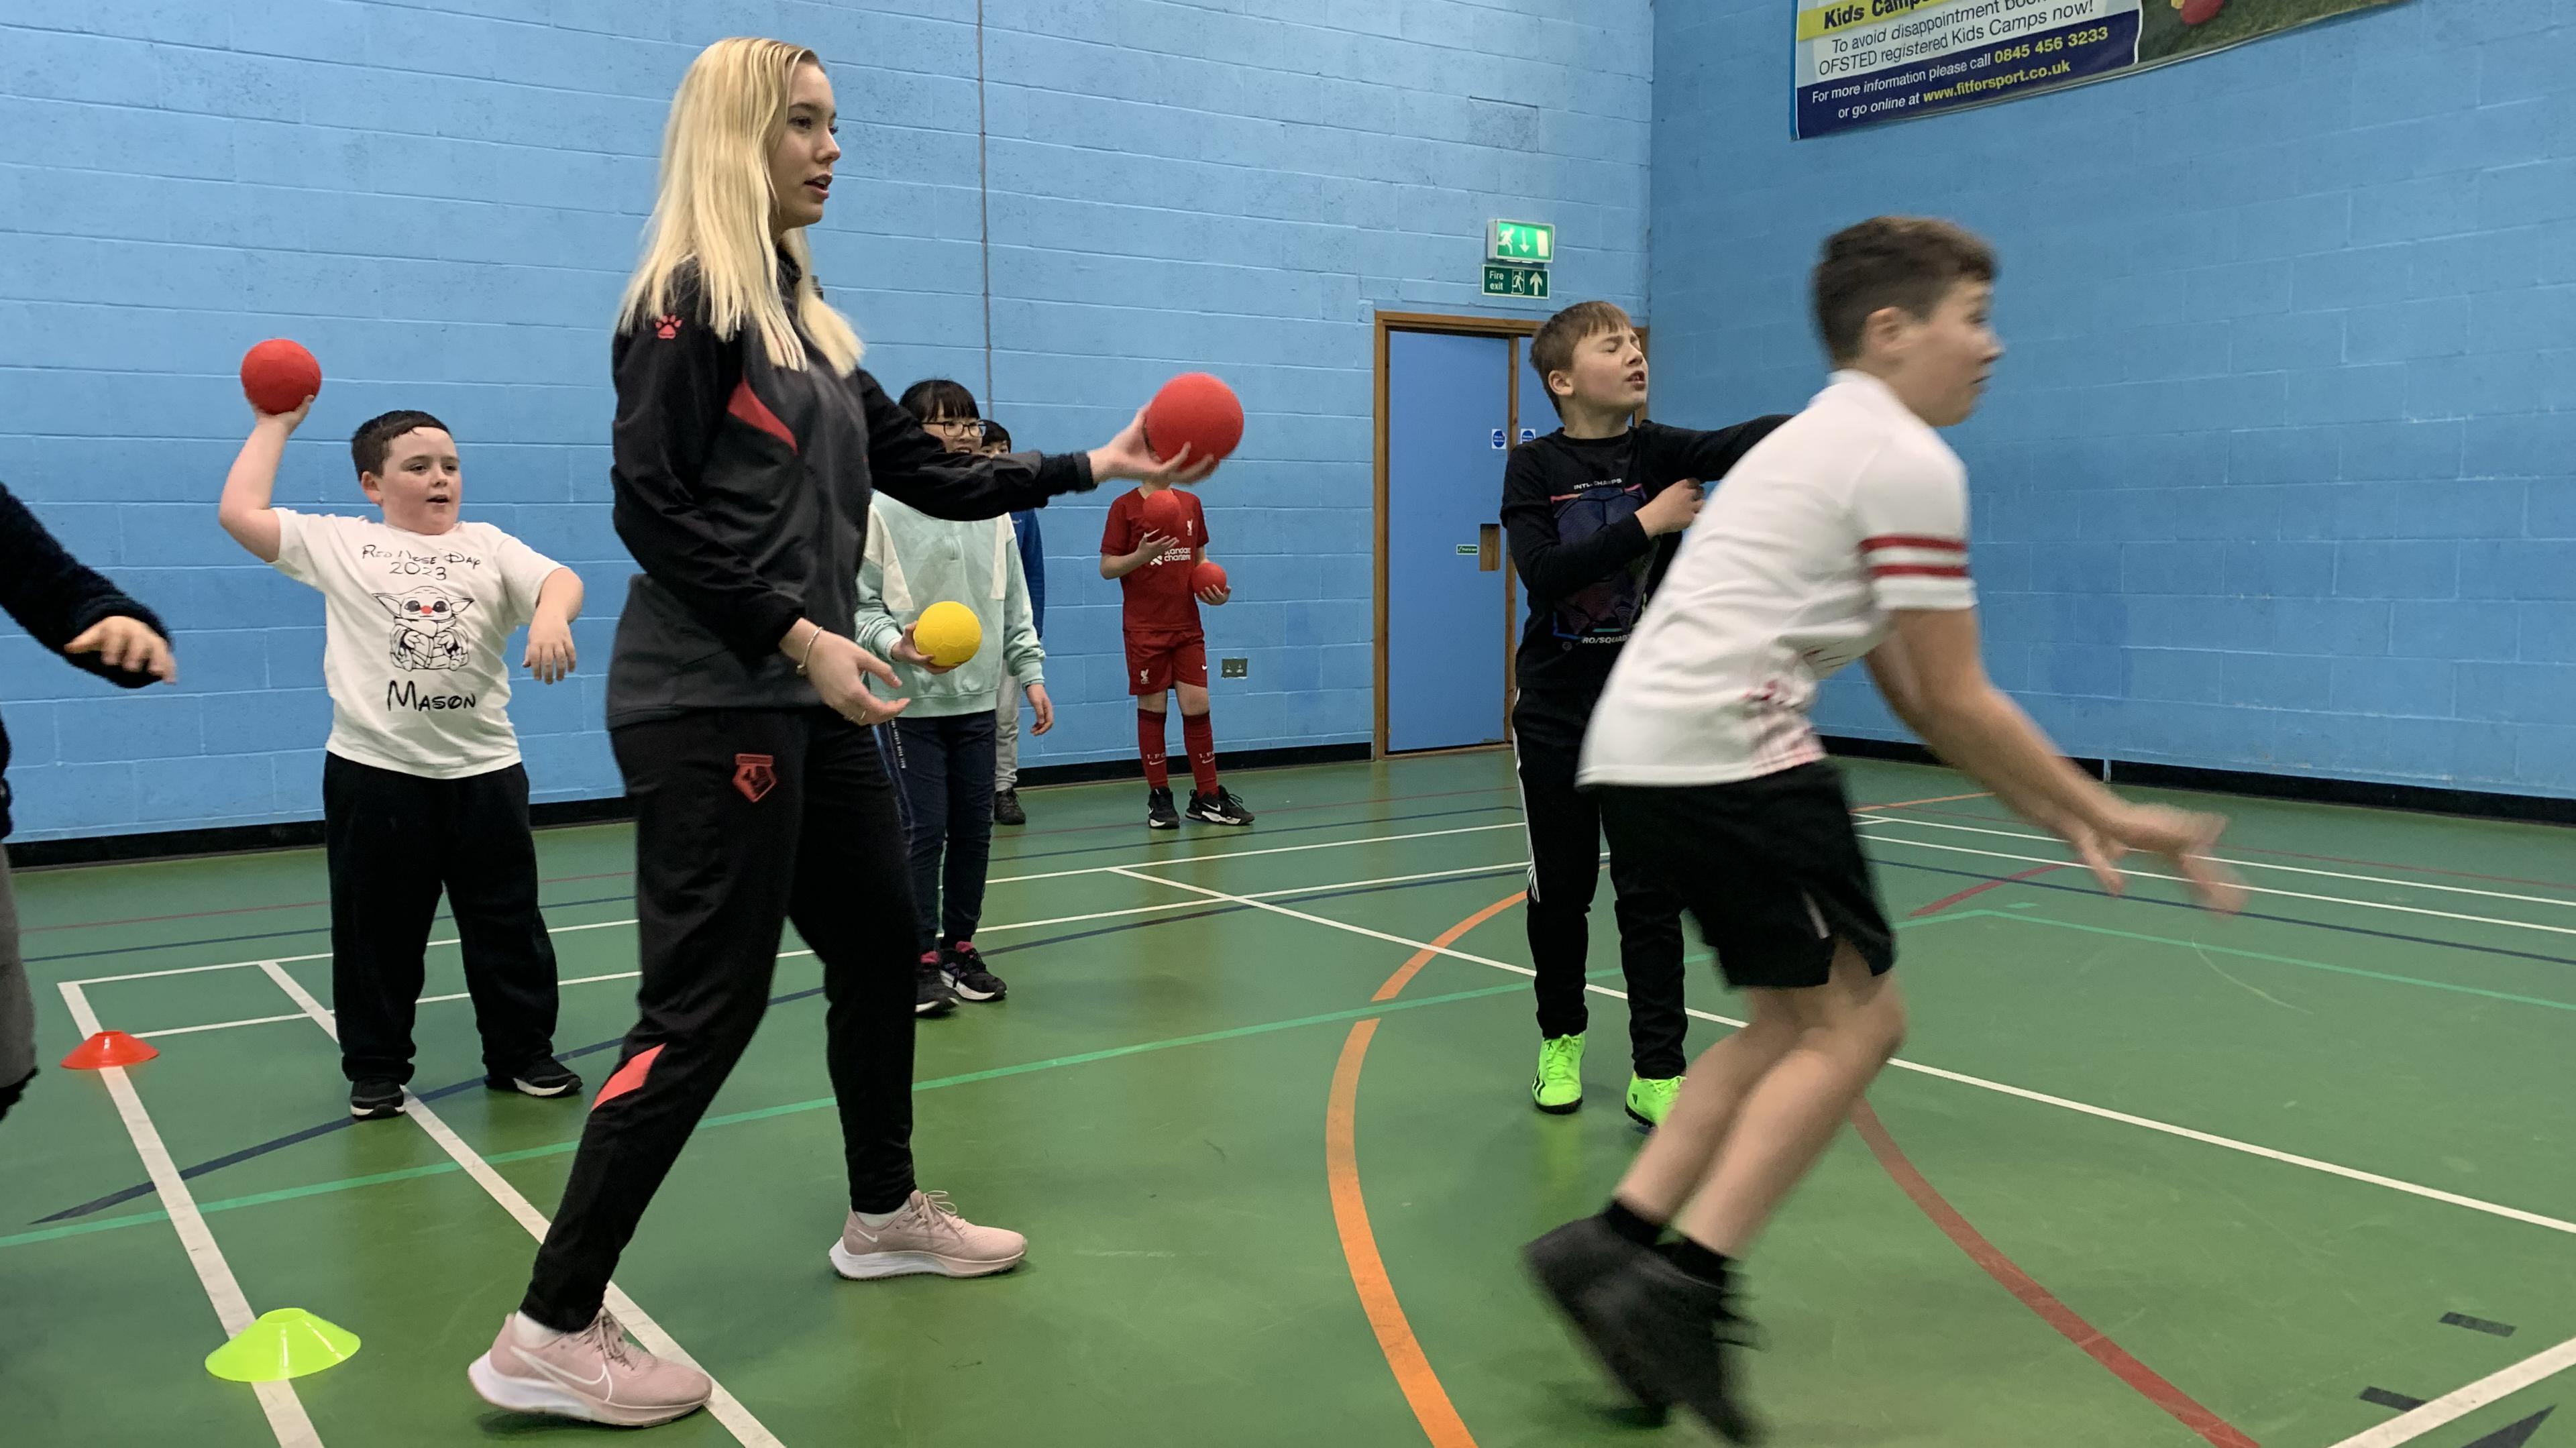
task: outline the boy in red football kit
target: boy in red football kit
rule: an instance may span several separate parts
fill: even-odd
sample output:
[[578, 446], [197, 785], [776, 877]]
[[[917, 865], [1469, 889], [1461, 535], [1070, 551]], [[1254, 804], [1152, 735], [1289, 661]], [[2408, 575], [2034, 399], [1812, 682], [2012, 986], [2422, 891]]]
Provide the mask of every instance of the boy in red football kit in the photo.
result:
[[1208, 533], [1200, 500], [1185, 489], [1171, 489], [1182, 519], [1174, 535], [1152, 531], [1145, 520], [1145, 501], [1166, 489], [1149, 484], [1116, 498], [1108, 512], [1101, 545], [1101, 575], [1122, 582], [1127, 683], [1137, 702], [1139, 747], [1149, 791], [1148, 826], [1154, 829], [1176, 829], [1182, 814], [1174, 810], [1166, 763], [1168, 693], [1178, 692], [1193, 789], [1186, 817], [1211, 824], [1248, 827], [1255, 816], [1219, 782], [1215, 762], [1204, 636], [1197, 605], [1223, 606], [1231, 596], [1227, 587], [1192, 590], [1194, 565], [1207, 559]]

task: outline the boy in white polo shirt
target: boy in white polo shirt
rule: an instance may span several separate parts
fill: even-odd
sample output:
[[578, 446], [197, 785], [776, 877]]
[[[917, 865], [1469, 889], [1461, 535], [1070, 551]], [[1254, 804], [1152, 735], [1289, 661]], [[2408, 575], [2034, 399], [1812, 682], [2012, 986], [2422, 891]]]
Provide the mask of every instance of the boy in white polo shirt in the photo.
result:
[[326, 597], [325, 680], [335, 708], [323, 777], [327, 860], [331, 887], [334, 1010], [354, 1118], [398, 1116], [412, 1072], [414, 1006], [424, 981], [424, 952], [442, 888], [452, 903], [489, 1086], [539, 1097], [573, 1096], [582, 1082], [551, 1055], [557, 1006], [556, 963], [540, 910], [526, 774], [506, 708], [511, 686], [501, 647], [522, 622], [530, 627], [525, 666], [550, 685], [574, 669], [570, 627], [584, 596], [577, 576], [491, 524], [461, 522], [461, 469], [449, 430], [423, 411], [389, 412], [360, 426], [351, 445], [360, 483], [384, 521], [273, 508], [274, 477], [286, 442], [310, 407], [260, 416], [224, 483], [219, 522], [249, 552]]
[[[2235, 882], [2205, 856], [2224, 824], [2218, 818], [2126, 803], [2074, 768], [1983, 673], [1969, 570], [1965, 466], [1933, 430], [1966, 420], [2002, 350], [1988, 324], [1995, 260], [1984, 242], [1945, 221], [1880, 217], [1832, 237], [1813, 279], [1817, 322], [1838, 371], [1807, 409], [1753, 448], [1711, 496], [1613, 672], [1587, 735], [1580, 781], [1597, 792], [1612, 852], [1648, 862], [1701, 927], [1729, 984], [1748, 994], [1751, 1023], [1702, 1055], [1605, 1211], [1539, 1238], [1526, 1252], [1533, 1272], [1624, 1387], [1651, 1409], [1688, 1405], [1729, 1441], [1750, 1442], [1758, 1430], [1739, 1399], [1730, 1355], [1745, 1331], [1730, 1302], [1730, 1266], [1810, 1166], [1904, 1036], [1905, 1012], [1893, 979], [1894, 943], [1840, 785], [1807, 713], [1823, 678], [1864, 656], [1891, 709], [1944, 758], [2066, 843], [2114, 891], [2119, 856], [2133, 849], [2169, 858], [2208, 906], [2234, 908]], [[1679, 1240], [1654, 1250], [1667, 1223]]]

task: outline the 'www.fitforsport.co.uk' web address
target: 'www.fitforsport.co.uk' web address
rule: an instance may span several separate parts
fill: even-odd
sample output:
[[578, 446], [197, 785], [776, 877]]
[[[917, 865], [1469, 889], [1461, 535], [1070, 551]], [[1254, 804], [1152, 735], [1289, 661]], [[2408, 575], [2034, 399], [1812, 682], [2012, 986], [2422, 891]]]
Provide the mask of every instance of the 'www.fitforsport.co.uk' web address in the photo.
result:
[[1924, 92], [1923, 99], [1928, 103], [1999, 89], [2031, 81], [2051, 79], [2071, 73], [2072, 61], [2060, 61], [2049, 66], [2037, 68], [2027, 67], [2004, 75], [1969, 79], [1939, 90]]

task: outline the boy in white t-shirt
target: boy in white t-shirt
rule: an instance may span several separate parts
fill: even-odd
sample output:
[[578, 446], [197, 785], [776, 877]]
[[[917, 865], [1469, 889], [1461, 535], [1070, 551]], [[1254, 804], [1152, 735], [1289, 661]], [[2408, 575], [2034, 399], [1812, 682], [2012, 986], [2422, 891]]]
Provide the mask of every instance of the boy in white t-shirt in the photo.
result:
[[[2133, 849], [2169, 858], [2207, 906], [2232, 910], [2240, 895], [2231, 877], [2205, 857], [2224, 825], [2218, 818], [2126, 803], [2077, 770], [1983, 673], [1969, 570], [1965, 467], [1934, 430], [1968, 418], [2002, 349], [1988, 325], [1995, 261], [1984, 242], [1946, 221], [1881, 217], [1833, 236], [1813, 277], [1816, 319], [1838, 371], [1807, 409], [1752, 449], [1711, 496], [1614, 669], [1586, 737], [1580, 783], [1596, 792], [1613, 854], [1648, 861], [1702, 929], [1730, 986], [1747, 992], [1751, 1023], [1703, 1054], [1606, 1209], [1530, 1243], [1530, 1268], [1624, 1387], [1652, 1410], [1685, 1404], [1731, 1442], [1750, 1442], [1757, 1430], [1739, 1398], [1730, 1354], [1745, 1332], [1730, 1302], [1731, 1265], [1814, 1161], [1903, 1038], [1906, 1012], [1891, 976], [1895, 945], [1839, 783], [1807, 714], [1821, 680], [1864, 656], [1890, 708], [1945, 759], [2066, 843], [2115, 892], [2119, 856]], [[1679, 1240], [1655, 1250], [1668, 1223]]]
[[552, 1056], [557, 1007], [556, 963], [541, 913], [525, 771], [506, 707], [511, 687], [501, 648], [522, 622], [530, 628], [525, 667], [549, 685], [570, 674], [576, 661], [569, 626], [583, 603], [579, 577], [491, 524], [461, 522], [461, 470], [452, 436], [439, 420], [417, 410], [386, 413], [360, 426], [351, 445], [360, 483], [384, 521], [272, 507], [274, 480], [285, 444], [310, 409], [260, 415], [226, 480], [218, 514], [223, 527], [252, 554], [326, 597], [325, 679], [335, 710], [322, 779], [332, 916], [333, 1005], [354, 1118], [399, 1116], [413, 1067], [412, 1014], [424, 980], [424, 953], [442, 888], [452, 904], [489, 1087], [540, 1097], [574, 1096], [582, 1082]]

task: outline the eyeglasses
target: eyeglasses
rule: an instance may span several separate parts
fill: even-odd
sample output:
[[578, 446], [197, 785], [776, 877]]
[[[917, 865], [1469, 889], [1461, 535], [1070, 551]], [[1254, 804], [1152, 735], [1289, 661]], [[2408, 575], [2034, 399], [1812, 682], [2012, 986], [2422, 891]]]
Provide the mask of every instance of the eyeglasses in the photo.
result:
[[980, 438], [985, 434], [986, 424], [983, 420], [972, 418], [936, 418], [923, 423], [925, 429], [938, 433]]

